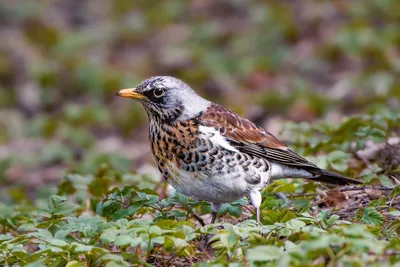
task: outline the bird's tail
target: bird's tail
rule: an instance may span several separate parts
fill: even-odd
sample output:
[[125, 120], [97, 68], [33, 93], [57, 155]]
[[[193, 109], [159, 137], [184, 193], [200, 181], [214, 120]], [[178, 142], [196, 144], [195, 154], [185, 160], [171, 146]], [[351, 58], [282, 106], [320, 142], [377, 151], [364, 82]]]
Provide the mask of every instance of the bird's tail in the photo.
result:
[[333, 172], [321, 169], [313, 171], [309, 171], [316, 176], [309, 178], [311, 180], [330, 184], [335, 185], [344, 185], [359, 184], [363, 184], [363, 182], [359, 180], [353, 179]]

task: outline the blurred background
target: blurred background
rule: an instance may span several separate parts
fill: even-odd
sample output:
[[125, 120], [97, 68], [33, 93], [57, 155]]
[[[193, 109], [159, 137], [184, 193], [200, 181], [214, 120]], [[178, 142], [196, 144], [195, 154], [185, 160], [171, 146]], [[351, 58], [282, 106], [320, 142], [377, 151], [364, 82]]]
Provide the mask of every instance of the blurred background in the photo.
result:
[[[57, 192], [57, 185], [62, 180], [66, 189], [74, 178], [71, 173], [90, 175], [111, 168], [125, 174], [117, 178], [127, 182], [138, 180], [144, 186], [158, 183], [160, 177], [154, 166], [147, 139], [147, 117], [139, 103], [115, 97], [114, 93], [119, 89], [138, 85], [142, 80], [154, 75], [172, 75], [185, 81], [204, 97], [224, 105], [253, 120], [291, 145], [291, 141], [282, 134], [287, 121], [316, 123], [321, 120], [334, 124], [341, 122], [345, 116], [368, 113], [379, 109], [395, 111], [400, 109], [400, 5], [395, 0], [345, 1], [323, 1], [301, 0], [296, 1], [198, 0], [185, 1], [125, 0], [104, 1], [96, 0], [44, 0], [28, 1], [0, 0], [0, 201], [29, 201], [36, 196]], [[138, 177], [135, 173], [147, 175]]]

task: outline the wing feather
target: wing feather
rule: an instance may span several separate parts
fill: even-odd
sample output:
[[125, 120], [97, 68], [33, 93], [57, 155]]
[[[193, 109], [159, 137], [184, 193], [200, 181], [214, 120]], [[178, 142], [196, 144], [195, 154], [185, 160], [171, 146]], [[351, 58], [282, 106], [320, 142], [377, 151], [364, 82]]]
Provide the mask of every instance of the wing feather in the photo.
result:
[[299, 169], [303, 169], [315, 175], [309, 178], [316, 181], [338, 185], [357, 184], [362, 184], [362, 182], [351, 178], [346, 177], [336, 173], [321, 169], [313, 163], [298, 155], [292, 151], [275, 137], [273, 135], [232, 111], [216, 104], [212, 104], [202, 116], [199, 121], [205, 125], [203, 126], [213, 127], [221, 133], [234, 148], [244, 153], [258, 157], [267, 159], [268, 161]]
[[216, 104], [212, 104], [199, 120], [207, 126], [216, 128], [235, 148], [242, 152], [262, 158], [265, 158], [270, 161], [292, 166], [304, 168], [319, 169], [316, 165], [303, 158], [292, 151], [275, 137], [273, 135], [232, 111]]

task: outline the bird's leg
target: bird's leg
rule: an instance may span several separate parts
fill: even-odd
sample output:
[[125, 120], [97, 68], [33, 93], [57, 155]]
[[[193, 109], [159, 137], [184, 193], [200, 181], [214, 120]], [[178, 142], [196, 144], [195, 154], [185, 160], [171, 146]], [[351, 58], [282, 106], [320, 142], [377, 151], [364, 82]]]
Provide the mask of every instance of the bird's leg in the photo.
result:
[[252, 189], [250, 192], [250, 200], [253, 206], [255, 207], [256, 211], [256, 215], [257, 223], [260, 224], [260, 206], [262, 201], [262, 197], [260, 191], [256, 189]]
[[217, 212], [215, 211], [213, 211], [212, 214], [211, 224], [215, 223], [217, 216]]
[[205, 222], [204, 221], [200, 216], [195, 213], [193, 213], [193, 217], [199, 222], [201, 226], [205, 226]]
[[[217, 214], [219, 210], [220, 209], [222, 204], [220, 203], [211, 203], [212, 208], [213, 210], [212, 215], [211, 224], [215, 223], [217, 216]], [[210, 244], [208, 244], [209, 240], [210, 239], [212, 235], [211, 234], [207, 234], [203, 237], [202, 241], [204, 242], [204, 247], [206, 247]]]
[[256, 207], [256, 216], [257, 224], [260, 225], [260, 208], [258, 207]]
[[212, 208], [213, 210], [212, 215], [211, 224], [215, 223], [217, 216], [217, 214], [219, 210], [220, 209], [222, 204], [220, 203], [211, 203]]

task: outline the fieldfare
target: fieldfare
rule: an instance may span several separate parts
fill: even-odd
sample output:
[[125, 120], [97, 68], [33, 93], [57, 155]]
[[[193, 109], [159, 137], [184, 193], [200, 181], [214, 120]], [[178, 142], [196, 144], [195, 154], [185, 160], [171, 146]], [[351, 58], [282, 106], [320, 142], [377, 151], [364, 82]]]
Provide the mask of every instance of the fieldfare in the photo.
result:
[[260, 211], [261, 197], [260, 190], [273, 180], [285, 178], [303, 178], [336, 185], [361, 184], [362, 182], [322, 169], [295, 153], [271, 134], [253, 123], [230, 110], [207, 100], [198, 95], [185, 83], [178, 79], [167, 76], [156, 76], [143, 81], [138, 87], [120, 90], [116, 95], [139, 100], [144, 107], [150, 120], [149, 133], [151, 148], [159, 169], [166, 181], [179, 192], [196, 200], [211, 202], [213, 209], [212, 223], [215, 222], [217, 212], [222, 203], [228, 203], [239, 199], [249, 195], [251, 203], [255, 206], [257, 222], [260, 223]]

